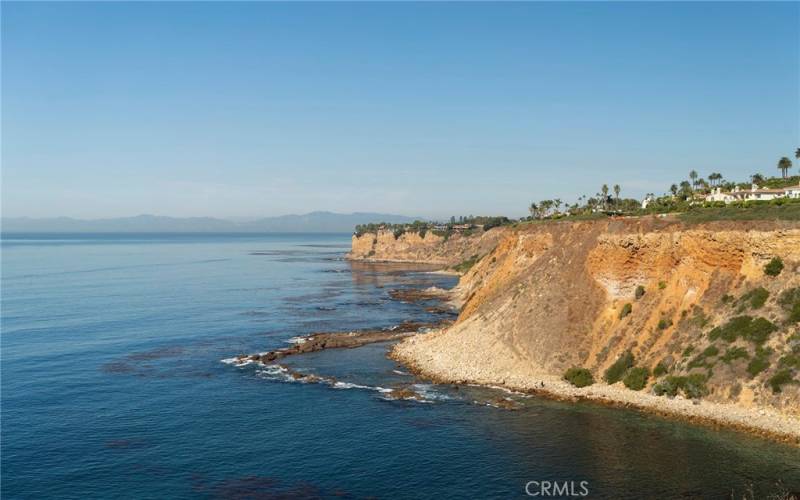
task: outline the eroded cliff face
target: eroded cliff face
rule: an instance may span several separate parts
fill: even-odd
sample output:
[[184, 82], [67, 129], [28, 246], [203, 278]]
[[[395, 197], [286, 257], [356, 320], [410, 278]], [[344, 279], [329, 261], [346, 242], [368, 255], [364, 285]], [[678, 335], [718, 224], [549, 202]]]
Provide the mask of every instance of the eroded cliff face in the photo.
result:
[[[466, 254], [479, 253], [482, 259], [463, 276], [454, 294], [463, 307], [457, 323], [446, 330], [412, 340], [411, 344], [426, 364], [448, 374], [449, 379], [497, 383], [563, 374], [571, 366], [588, 367], [599, 381], [604, 371], [626, 351], [633, 352], [637, 365], [652, 370], [661, 363], [671, 376], [701, 373], [707, 378], [708, 400], [775, 407], [792, 414], [800, 414], [800, 387], [795, 370], [794, 381], [783, 385], [776, 394], [768, 382], [782, 367], [780, 360], [799, 352], [798, 324], [789, 322], [786, 306], [779, 303], [781, 294], [800, 285], [800, 224], [764, 222], [718, 223], [689, 227], [677, 223], [642, 218], [618, 221], [537, 224], [488, 233], [481, 238], [496, 241], [490, 250], [477, 253], [472, 245]], [[742, 338], [731, 342], [708, 335], [712, 329], [740, 316], [766, 319], [775, 327], [763, 344]], [[763, 265], [777, 255], [786, 265], [778, 276], [766, 276]], [[756, 307], [742, 296], [762, 287], [768, 294], [764, 304]], [[754, 375], [747, 370], [751, 361], [760, 355], [768, 367]], [[423, 255], [435, 255], [434, 241], [429, 241]], [[728, 351], [741, 352], [735, 359], [724, 359]], [[404, 248], [401, 255], [411, 258], [415, 251]], [[636, 297], [639, 286], [645, 293]]]
[[469, 236], [455, 233], [447, 237], [437, 235], [430, 231], [421, 234], [417, 232], [406, 232], [396, 237], [392, 231], [381, 230], [376, 233], [366, 233], [359, 236], [353, 234], [351, 251], [347, 257], [354, 260], [402, 262], [419, 262], [449, 266], [456, 265], [475, 256], [483, 256], [495, 247], [506, 231], [506, 228], [496, 228], [487, 232], [480, 231]]

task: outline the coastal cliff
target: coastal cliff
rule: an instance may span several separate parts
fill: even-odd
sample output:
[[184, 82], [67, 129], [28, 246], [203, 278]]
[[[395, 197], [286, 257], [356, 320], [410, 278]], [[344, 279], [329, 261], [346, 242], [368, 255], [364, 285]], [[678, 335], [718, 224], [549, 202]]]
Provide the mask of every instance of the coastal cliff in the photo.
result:
[[[458, 236], [457, 243], [416, 235], [364, 235], [353, 239], [352, 257], [437, 262], [447, 266], [477, 255], [453, 292], [453, 302], [462, 307], [457, 322], [446, 329], [408, 339], [394, 347], [392, 356], [434, 380], [494, 385], [573, 398], [589, 398], [719, 422], [794, 439], [800, 438], [800, 338], [797, 319], [800, 296], [800, 224], [787, 222], [718, 222], [688, 226], [676, 220], [636, 219], [528, 224], [494, 229], [473, 237]], [[621, 381], [603, 382], [609, 371], [630, 372], [633, 367], [648, 375], [637, 390], [627, 389]], [[579, 389], [562, 380], [566, 370], [575, 367], [590, 371], [596, 383]], [[765, 266], [776, 257], [784, 264], [778, 275], [765, 274]]]
[[439, 235], [432, 231], [418, 232], [407, 231], [397, 235], [391, 230], [382, 230], [352, 236], [352, 246], [348, 258], [354, 260], [394, 262], [417, 262], [452, 266], [487, 253], [493, 249], [509, 230], [499, 227], [489, 231], [478, 231], [468, 234], [456, 233], [445, 235]]

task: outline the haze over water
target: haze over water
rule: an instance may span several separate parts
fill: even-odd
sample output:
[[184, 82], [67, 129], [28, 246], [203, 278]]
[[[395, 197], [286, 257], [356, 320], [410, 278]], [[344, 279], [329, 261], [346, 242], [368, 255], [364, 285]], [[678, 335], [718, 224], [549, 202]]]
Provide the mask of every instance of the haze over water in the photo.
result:
[[[283, 373], [250, 365], [241, 369], [221, 362], [235, 355], [278, 348], [293, 337], [314, 332], [389, 327], [408, 319], [436, 321], [421, 305], [391, 301], [387, 291], [399, 287], [453, 286], [456, 278], [385, 266], [352, 264], [342, 259], [351, 239], [344, 235], [5, 235], [2, 244], [2, 493], [5, 498], [250, 498], [332, 497], [427, 498], [523, 498], [526, 481], [588, 481], [591, 498], [724, 498], [735, 492], [738, 499], [751, 485], [759, 496], [775, 490], [778, 479], [789, 489], [800, 490], [800, 450], [729, 431], [719, 431], [587, 404], [569, 404], [511, 395], [524, 409], [509, 412], [482, 403], [507, 394], [487, 389], [428, 385], [385, 358], [386, 344], [327, 351], [290, 359], [295, 370], [336, 377], [337, 385], [292, 383]], [[387, 401], [381, 389], [413, 383], [426, 402]]]

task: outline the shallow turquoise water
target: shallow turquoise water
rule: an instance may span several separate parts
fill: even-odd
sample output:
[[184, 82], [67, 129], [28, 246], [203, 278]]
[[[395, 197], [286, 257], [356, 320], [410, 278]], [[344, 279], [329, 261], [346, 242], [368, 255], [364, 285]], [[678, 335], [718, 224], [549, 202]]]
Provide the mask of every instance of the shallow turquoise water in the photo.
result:
[[[239, 368], [220, 362], [234, 355], [283, 346], [288, 338], [312, 332], [390, 326], [406, 319], [434, 320], [421, 306], [388, 300], [388, 290], [403, 286], [453, 286], [453, 277], [402, 271], [395, 266], [352, 265], [340, 259], [349, 246], [349, 235], [5, 235], [2, 245], [2, 497], [7, 498], [250, 498], [361, 497], [400, 498], [524, 498], [526, 481], [587, 481], [591, 498], [728, 498], [753, 488], [759, 496], [783, 487], [800, 491], [800, 451], [736, 433], [695, 427], [625, 411], [584, 404], [573, 405], [515, 396], [525, 407], [513, 413], [481, 404], [501, 394], [487, 389], [429, 385], [406, 374], [385, 356], [386, 345], [322, 352], [291, 359], [290, 364], [298, 370], [336, 377], [340, 386], [294, 383], [254, 366]], [[413, 383], [429, 402], [387, 401], [378, 389]]]

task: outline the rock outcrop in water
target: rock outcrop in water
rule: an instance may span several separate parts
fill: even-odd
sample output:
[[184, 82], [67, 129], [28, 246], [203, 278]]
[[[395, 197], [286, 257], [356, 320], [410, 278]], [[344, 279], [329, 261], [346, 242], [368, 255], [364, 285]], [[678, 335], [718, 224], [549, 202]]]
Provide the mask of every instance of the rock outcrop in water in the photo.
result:
[[[475, 263], [462, 277], [452, 295], [462, 309], [455, 324], [440, 331], [407, 339], [394, 348], [393, 356], [432, 378], [445, 381], [473, 382], [536, 390], [547, 380], [547, 390], [619, 400], [627, 398], [626, 405], [653, 406], [651, 398], [663, 401], [672, 396], [701, 399], [706, 403], [732, 403], [738, 408], [774, 413], [800, 436], [800, 337], [798, 322], [800, 318], [800, 223], [764, 221], [718, 222], [689, 226], [674, 220], [640, 218], [636, 219], [531, 224], [493, 229], [472, 238], [459, 236], [458, 244], [430, 238], [367, 234], [354, 239], [350, 258], [437, 261], [447, 266], [476, 255]], [[601, 383], [578, 390], [560, 380], [569, 367], [586, 367], [599, 382], [611, 367], [630, 353], [632, 360], [616, 370], [624, 377], [632, 367], [647, 369], [648, 376], [640, 393], [624, 388], [621, 381], [610, 387]], [[783, 261], [783, 270], [775, 277], [764, 272], [765, 266], [773, 257]]]
[[408, 321], [387, 329], [369, 330], [346, 332], [334, 332], [316, 333], [297, 338], [293, 346], [262, 353], [248, 355], [244, 354], [235, 357], [235, 364], [244, 364], [250, 362], [273, 363], [286, 357], [301, 354], [306, 354], [327, 349], [356, 348], [372, 343], [385, 342], [396, 340], [412, 335], [420, 331], [443, 326], [445, 322], [435, 323], [421, 323]]

